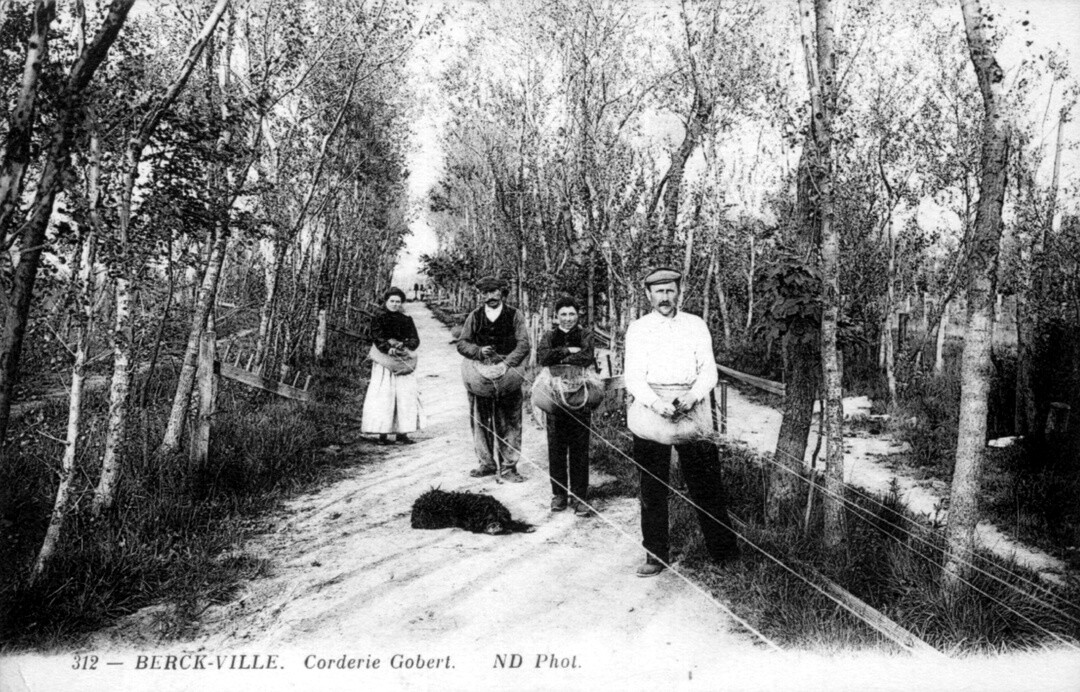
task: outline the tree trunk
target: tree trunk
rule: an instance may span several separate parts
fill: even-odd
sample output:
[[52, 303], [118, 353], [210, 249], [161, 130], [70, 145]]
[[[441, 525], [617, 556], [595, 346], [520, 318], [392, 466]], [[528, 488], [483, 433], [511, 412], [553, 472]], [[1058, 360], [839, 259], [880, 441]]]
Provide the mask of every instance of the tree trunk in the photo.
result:
[[591, 326], [595, 325], [595, 253], [590, 246], [588, 258], [588, 267], [587, 306], [587, 324]]
[[702, 138], [711, 115], [713, 105], [705, 99], [699, 90], [695, 89], [689, 117], [685, 127], [684, 139], [676, 150], [672, 152], [670, 166], [661, 183], [663, 190], [664, 213], [661, 224], [661, 233], [665, 246], [676, 238], [679, 203], [686, 165]]
[[890, 217], [885, 220], [885, 226], [889, 255], [887, 266], [887, 294], [886, 311], [882, 329], [883, 363], [888, 387], [890, 410], [894, 410], [898, 402], [897, 396], [896, 365], [896, 351], [892, 325], [894, 315], [896, 311], [896, 241], [890, 208], [887, 212]]
[[946, 597], [953, 598], [962, 593], [971, 568], [967, 556], [974, 547], [974, 532], [978, 517], [978, 489], [986, 441], [988, 397], [992, 370], [991, 349], [997, 263], [1002, 227], [1001, 216], [1006, 184], [1008, 153], [1008, 133], [1003, 111], [1004, 75], [985, 36], [984, 13], [979, 0], [961, 0], [964, 22], [971, 56], [983, 99], [985, 117], [982, 139], [980, 191], [974, 228], [971, 235], [967, 266], [967, 319], [961, 368], [961, 395], [956, 455], [946, 533], [947, 546], [943, 585]]
[[724, 350], [730, 351], [731, 347], [731, 323], [726, 295], [721, 277], [717, 275], [716, 282], [717, 305], [722, 325]]
[[755, 237], [752, 229], [749, 241], [749, 267], [746, 273], [747, 289], [747, 310], [745, 328], [748, 334], [753, 324], [754, 300], [754, 276], [756, 269], [755, 264], [756, 260]]
[[126, 432], [127, 406], [131, 377], [133, 345], [134, 341], [132, 307], [132, 294], [129, 281], [123, 277], [116, 277], [115, 284], [114, 327], [112, 336], [113, 358], [113, 372], [110, 387], [109, 413], [101, 473], [93, 506], [99, 511], [110, 508], [114, 502], [115, 486], [120, 466], [120, 451]]
[[[55, 15], [55, 0], [38, 0], [33, 13], [33, 23], [28, 41], [18, 98], [10, 115], [2, 159], [0, 163], [0, 232], [0, 244], [6, 248], [8, 242], [7, 231], [19, 205], [19, 199], [23, 190], [23, 178], [30, 159], [35, 108], [41, 72], [47, 61], [49, 26]], [[0, 20], [7, 18], [5, 12]]]
[[[261, 366], [267, 357], [270, 341], [272, 322], [275, 309], [280, 279], [280, 269], [284, 260], [285, 250], [285, 244], [281, 239], [275, 238], [273, 242], [271, 261], [265, 268], [264, 277], [266, 292], [263, 304], [260, 309], [260, 316], [254, 361], [257, 365]], [[350, 308], [351, 306], [351, 291], [350, 293]]]
[[[696, 224], [692, 223], [688, 225], [686, 243], [684, 254], [683, 267], [683, 271], [682, 275], [685, 277], [690, 277], [691, 273], [694, 243], [695, 229]], [[677, 307], [681, 309], [687, 293], [686, 289], [688, 281], [684, 280], [683, 285], [683, 289], [679, 293]]]
[[[176, 390], [167, 425], [158, 454], [167, 455], [176, 451], [179, 447], [180, 439], [186, 419], [196, 372], [198, 351], [201, 334], [205, 326], [216, 296], [218, 281], [223, 263], [228, 239], [228, 220], [225, 218], [218, 221], [218, 227], [208, 264], [198, 291], [198, 296], [194, 306], [194, 313]], [[221, 213], [227, 216], [227, 211]]]
[[715, 250], [710, 253], [708, 261], [704, 287], [703, 288], [703, 296], [702, 317], [706, 324], [709, 325], [710, 315], [710, 303], [712, 287], [712, 282], [716, 267], [716, 256]]
[[[770, 474], [767, 518], [770, 523], [788, 519], [798, 521], [798, 508], [794, 500], [798, 494], [802, 477], [805, 473], [804, 461], [821, 372], [817, 330], [799, 320], [785, 337], [784, 379], [786, 390], [782, 408], [783, 417], [774, 457], [774, 467]], [[789, 517], [782, 516], [786, 507], [791, 513]]]
[[[799, 483], [806, 472], [804, 461], [809, 432], [812, 425], [814, 404], [817, 399], [821, 375], [820, 328], [816, 321], [799, 319], [792, 322], [784, 338], [784, 381], [786, 385], [782, 421], [769, 480], [769, 494], [766, 508], [767, 520], [772, 523], [798, 519], [794, 500], [799, 490]], [[791, 224], [787, 242], [800, 257], [812, 257], [820, 230], [820, 217], [815, 208], [817, 185], [812, 182], [810, 163], [812, 155], [805, 146], [799, 162], [796, 196], [796, 223]], [[817, 453], [816, 449], [810, 473], [814, 478]], [[806, 507], [812, 506], [812, 484]], [[825, 420], [823, 404], [821, 420], [822, 427]], [[818, 449], [822, 442], [819, 434]]]
[[808, 0], [800, 0], [799, 6], [802, 17], [802, 35], [809, 78], [812, 114], [811, 127], [814, 166], [819, 187], [818, 207], [821, 226], [821, 261], [825, 295], [821, 326], [821, 354], [826, 428], [826, 452], [823, 542], [828, 547], [835, 547], [844, 540], [843, 509], [844, 487], [843, 476], [844, 456], [842, 430], [843, 419], [840, 358], [837, 343], [837, 333], [840, 309], [839, 272], [839, 234], [834, 222], [835, 213], [833, 196], [834, 166], [832, 159], [832, 122], [836, 107], [837, 92], [834, 44], [836, 29], [833, 0], [814, 0], [812, 9]]
[[[65, 522], [73, 483], [76, 471], [74, 454], [68, 455], [65, 450], [58, 486], [46, 534], [31, 573], [31, 581], [35, 580], [44, 570], [49, 561], [56, 551]], [[81, 406], [81, 382], [79, 399], [73, 391], [69, 406]], [[68, 434], [71, 435], [71, 416], [69, 412], [69, 427]]]
[[947, 295], [941, 307], [937, 326], [935, 342], [935, 354], [933, 370], [935, 375], [939, 375], [943, 372], [944, 362], [944, 348], [947, 332], [947, 326], [950, 320], [950, 310], [951, 300]]

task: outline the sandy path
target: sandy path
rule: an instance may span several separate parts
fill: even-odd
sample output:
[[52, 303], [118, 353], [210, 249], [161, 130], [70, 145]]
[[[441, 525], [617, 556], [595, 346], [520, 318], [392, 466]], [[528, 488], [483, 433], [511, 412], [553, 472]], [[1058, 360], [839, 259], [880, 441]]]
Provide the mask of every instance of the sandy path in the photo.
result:
[[[940, 480], [919, 480], [886, 463], [884, 457], [903, 451], [903, 444], [885, 437], [873, 437], [863, 433], [845, 435], [845, 480], [853, 486], [877, 493], [886, 493], [894, 479], [898, 484], [902, 499], [913, 512], [944, 522], [948, 514], [941, 504], [949, 495], [949, 486]], [[768, 406], [752, 402], [731, 387], [728, 394], [728, 433], [734, 439], [744, 442], [753, 449], [769, 454], [775, 450], [782, 418], [781, 412]], [[1038, 571], [1045, 580], [1060, 580], [1066, 569], [1064, 562], [1044, 552], [1013, 540], [990, 522], [980, 522], [977, 528], [977, 539], [982, 546], [1003, 557], [1015, 559], [1018, 564]], [[865, 397], [849, 397], [844, 400], [844, 416], [864, 415], [870, 412], [870, 401]], [[808, 465], [817, 440], [816, 411], [814, 420], [805, 457]], [[817, 463], [824, 464], [824, 443]]]

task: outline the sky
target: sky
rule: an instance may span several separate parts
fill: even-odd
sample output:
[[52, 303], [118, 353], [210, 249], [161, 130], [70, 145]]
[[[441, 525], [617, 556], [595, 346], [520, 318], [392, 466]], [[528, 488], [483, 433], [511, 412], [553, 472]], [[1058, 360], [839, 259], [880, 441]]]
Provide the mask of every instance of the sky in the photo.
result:
[[[395, 284], [412, 288], [414, 282], [424, 282], [419, 273], [419, 256], [437, 251], [437, 240], [428, 218], [425, 200], [440, 176], [443, 154], [439, 141], [445, 110], [435, 84], [443, 65], [451, 59], [460, 48], [466, 33], [465, 28], [474, 12], [495, 11], [504, 0], [491, 0], [486, 4], [468, 3], [468, 10], [452, 13], [441, 30], [422, 40], [410, 57], [409, 68], [414, 89], [424, 100], [414, 124], [413, 145], [409, 155], [410, 190], [413, 206], [411, 233], [401, 254], [394, 276]], [[1023, 46], [1020, 41], [1003, 46], [998, 57], [1006, 71], [1026, 54], [1053, 47], [1068, 56], [1074, 80], [1080, 76], [1080, 0], [1000, 0], [991, 4], [1003, 9], [1006, 19], [1030, 19], [1031, 28], [1024, 40], [1033, 40], [1032, 46]], [[1063, 158], [1063, 185], [1074, 179], [1080, 170], [1077, 147], [1080, 142], [1080, 129], [1074, 121], [1066, 130], [1066, 142], [1073, 147]], [[1045, 106], [1050, 95], [1049, 117], [1044, 127], [1044, 138], [1051, 147], [1056, 131], [1053, 122], [1061, 89], [1059, 85], [1053, 95], [1046, 88], [1039, 93], [1039, 102]], [[444, 5], [438, 0], [423, 3], [433, 11]], [[1047, 156], [1042, 175], [1048, 180], [1051, 156]], [[955, 2], [956, 16], [960, 17], [960, 5]], [[657, 119], [657, 126], [662, 126], [663, 120]]]

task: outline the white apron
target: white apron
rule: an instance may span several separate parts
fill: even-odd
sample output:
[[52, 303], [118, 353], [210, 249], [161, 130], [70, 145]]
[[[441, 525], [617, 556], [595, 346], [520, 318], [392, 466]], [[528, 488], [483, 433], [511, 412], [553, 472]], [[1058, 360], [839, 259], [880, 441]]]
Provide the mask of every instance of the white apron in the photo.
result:
[[370, 382], [363, 405], [362, 413], [361, 432], [382, 434], [403, 433], [411, 433], [420, 429], [424, 423], [424, 416], [419, 397], [418, 382], [414, 373], [397, 375], [377, 362], [373, 362]]

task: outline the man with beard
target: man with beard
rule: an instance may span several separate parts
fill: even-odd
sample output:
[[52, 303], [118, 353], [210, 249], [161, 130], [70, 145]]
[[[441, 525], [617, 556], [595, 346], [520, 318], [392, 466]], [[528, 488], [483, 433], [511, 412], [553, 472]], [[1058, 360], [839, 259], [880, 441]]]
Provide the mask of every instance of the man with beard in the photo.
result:
[[710, 394], [718, 379], [710, 332], [702, 319], [677, 309], [682, 274], [670, 268], [657, 268], [646, 276], [643, 283], [653, 311], [633, 322], [627, 330], [624, 374], [626, 389], [633, 398], [627, 412], [627, 424], [633, 434], [633, 457], [639, 468], [641, 523], [646, 560], [636, 573], [645, 578], [659, 574], [668, 564], [668, 485], [671, 450], [675, 449], [704, 538], [707, 550], [714, 561], [723, 562], [738, 557], [738, 548], [723, 498], [716, 447], [709, 437], [712, 431]]
[[469, 394], [472, 433], [479, 466], [469, 473], [474, 477], [493, 475], [500, 470], [502, 478], [513, 483], [526, 480], [517, 471], [522, 435], [522, 379], [520, 367], [530, 351], [526, 322], [521, 312], [505, 304], [508, 284], [503, 280], [488, 276], [475, 284], [483, 304], [467, 316], [457, 343], [457, 350], [466, 359], [463, 363], [463, 375]]

